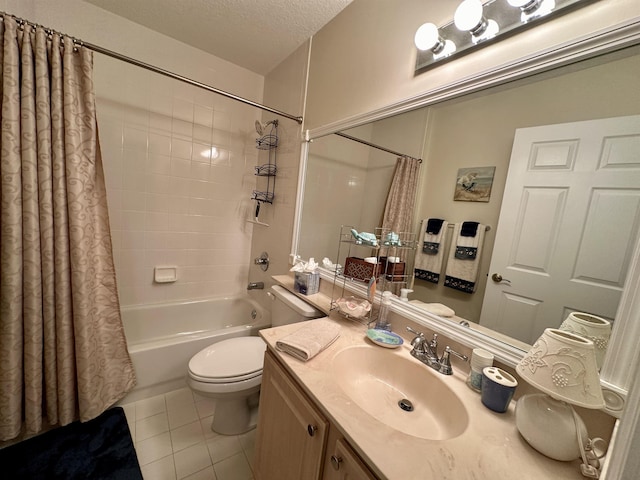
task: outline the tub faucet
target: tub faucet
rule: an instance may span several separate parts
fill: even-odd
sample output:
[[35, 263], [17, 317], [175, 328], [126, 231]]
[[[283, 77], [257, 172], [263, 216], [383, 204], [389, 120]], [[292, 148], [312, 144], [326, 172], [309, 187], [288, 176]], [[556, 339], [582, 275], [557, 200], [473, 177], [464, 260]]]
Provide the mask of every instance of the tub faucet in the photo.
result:
[[250, 282], [247, 287], [247, 290], [262, 289], [264, 289], [264, 282]]

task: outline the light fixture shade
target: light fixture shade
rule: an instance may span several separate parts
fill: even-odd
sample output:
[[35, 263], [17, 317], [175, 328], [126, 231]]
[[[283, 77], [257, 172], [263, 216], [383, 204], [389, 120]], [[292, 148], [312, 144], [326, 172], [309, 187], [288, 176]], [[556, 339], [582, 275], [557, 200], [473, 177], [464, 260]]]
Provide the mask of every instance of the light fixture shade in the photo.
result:
[[416, 32], [414, 39], [415, 44], [418, 49], [423, 51], [435, 48], [442, 44], [442, 40], [439, 35], [437, 26], [432, 23], [426, 23], [421, 25]]
[[567, 331], [588, 339], [594, 343], [596, 356], [596, 362], [599, 370], [603, 364], [611, 333], [611, 322], [602, 318], [588, 313], [576, 312], [571, 312], [560, 326], [560, 330]]
[[457, 8], [454, 15], [454, 23], [457, 28], [462, 31], [475, 31], [484, 22], [483, 15], [483, 6], [480, 0], [464, 0]]
[[516, 370], [523, 380], [555, 399], [586, 408], [596, 409], [604, 407], [605, 403], [603, 397], [597, 368], [594, 344], [592, 341], [566, 331], [548, 328], [518, 364]]

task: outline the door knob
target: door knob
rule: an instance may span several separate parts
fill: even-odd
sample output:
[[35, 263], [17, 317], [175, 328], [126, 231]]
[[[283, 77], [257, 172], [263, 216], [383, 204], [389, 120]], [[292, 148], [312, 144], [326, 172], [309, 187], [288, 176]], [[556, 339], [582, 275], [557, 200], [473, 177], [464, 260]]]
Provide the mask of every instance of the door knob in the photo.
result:
[[494, 273], [491, 278], [496, 283], [504, 283], [511, 284], [511, 281], [507, 279], [504, 279], [501, 274], [497, 273]]

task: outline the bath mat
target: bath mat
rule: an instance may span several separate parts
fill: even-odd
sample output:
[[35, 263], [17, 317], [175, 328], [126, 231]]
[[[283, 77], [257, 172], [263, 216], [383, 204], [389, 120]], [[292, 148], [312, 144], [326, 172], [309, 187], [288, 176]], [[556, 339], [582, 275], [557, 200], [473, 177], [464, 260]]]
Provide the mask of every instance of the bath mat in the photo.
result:
[[124, 412], [120, 406], [108, 410], [95, 419], [84, 423], [76, 422], [50, 431], [0, 450], [0, 464], [3, 478], [26, 480], [91, 480], [96, 479], [143, 480]]

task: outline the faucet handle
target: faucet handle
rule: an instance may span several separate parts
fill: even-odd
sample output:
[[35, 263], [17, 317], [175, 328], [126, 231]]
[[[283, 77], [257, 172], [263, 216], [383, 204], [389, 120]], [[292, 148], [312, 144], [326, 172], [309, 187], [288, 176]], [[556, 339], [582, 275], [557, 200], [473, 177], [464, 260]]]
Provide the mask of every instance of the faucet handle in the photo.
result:
[[415, 330], [409, 326], [406, 327], [406, 328], [409, 332], [414, 334], [420, 337], [424, 337], [424, 334]]
[[442, 357], [439, 362], [440, 362], [439, 373], [446, 375], [451, 375], [453, 372], [450, 361], [450, 354], [453, 354], [458, 357], [465, 361], [468, 361], [468, 357], [452, 349], [447, 345], [444, 350]]

